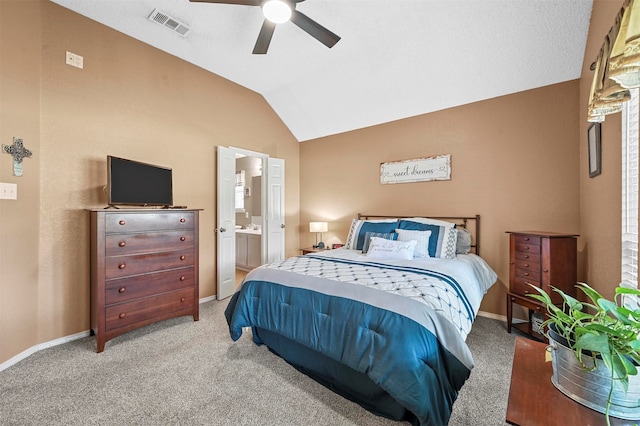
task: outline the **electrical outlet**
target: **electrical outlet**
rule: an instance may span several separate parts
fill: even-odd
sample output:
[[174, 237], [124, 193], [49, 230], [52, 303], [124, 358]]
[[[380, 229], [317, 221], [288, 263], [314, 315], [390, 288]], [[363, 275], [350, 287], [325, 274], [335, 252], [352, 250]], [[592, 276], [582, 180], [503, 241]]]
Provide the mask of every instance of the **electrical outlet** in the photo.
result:
[[17, 200], [17, 184], [7, 183], [1, 183], [0, 181], [0, 199], [15, 200]]
[[66, 51], [66, 64], [82, 69], [83, 67], [83, 57], [81, 56], [68, 51]]

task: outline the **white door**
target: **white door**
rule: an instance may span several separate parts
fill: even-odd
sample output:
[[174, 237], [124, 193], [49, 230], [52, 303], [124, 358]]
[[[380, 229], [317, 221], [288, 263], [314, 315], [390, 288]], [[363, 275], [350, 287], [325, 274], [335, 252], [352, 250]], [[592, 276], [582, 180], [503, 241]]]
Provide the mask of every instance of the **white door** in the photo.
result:
[[284, 192], [284, 159], [270, 158], [266, 155], [233, 147], [229, 148], [218, 146], [218, 167], [217, 229], [217, 299], [220, 300], [230, 296], [235, 292], [236, 241], [235, 234], [235, 182], [236, 154], [258, 156], [263, 158], [263, 172], [266, 168], [266, 179], [262, 179], [262, 203], [263, 209], [262, 256], [261, 263], [271, 262], [284, 259], [285, 253], [285, 236], [284, 221], [285, 217]]
[[266, 189], [267, 197], [266, 202], [267, 206], [266, 213], [267, 220], [266, 221], [266, 260], [264, 255], [263, 260], [269, 263], [285, 259], [285, 215], [284, 192], [284, 160], [276, 158], [266, 158], [267, 170]]
[[218, 146], [217, 151], [217, 224], [216, 230], [217, 236], [217, 299], [221, 300], [232, 295], [235, 290], [235, 260], [236, 256], [235, 221], [235, 153], [229, 148]]

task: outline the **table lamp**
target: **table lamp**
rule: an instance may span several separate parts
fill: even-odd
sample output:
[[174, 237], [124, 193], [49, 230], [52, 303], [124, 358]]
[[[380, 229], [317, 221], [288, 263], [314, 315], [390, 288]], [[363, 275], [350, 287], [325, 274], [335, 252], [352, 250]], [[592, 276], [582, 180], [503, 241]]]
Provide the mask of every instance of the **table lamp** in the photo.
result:
[[324, 249], [326, 245], [322, 241], [322, 235], [320, 235], [320, 242], [318, 242], [318, 233], [322, 234], [324, 232], [328, 232], [328, 222], [310, 222], [309, 225], [310, 232], [316, 232], [316, 245], [313, 246], [313, 248]]

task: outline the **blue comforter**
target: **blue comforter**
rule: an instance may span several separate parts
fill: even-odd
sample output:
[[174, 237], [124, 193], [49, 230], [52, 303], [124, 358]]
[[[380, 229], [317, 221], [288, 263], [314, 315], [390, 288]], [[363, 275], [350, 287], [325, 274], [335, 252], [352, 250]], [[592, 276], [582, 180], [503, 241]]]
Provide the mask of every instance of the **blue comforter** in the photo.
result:
[[[234, 294], [225, 312], [232, 339], [239, 340], [244, 327], [255, 327], [274, 332], [365, 374], [414, 415], [422, 425], [447, 425], [453, 404], [473, 365], [471, 355], [457, 327], [426, 304], [390, 291], [380, 291], [375, 284], [362, 285], [346, 282], [339, 277], [325, 278], [304, 273], [304, 269], [314, 269], [314, 262], [340, 262], [344, 265], [344, 260], [314, 258], [308, 255], [259, 268], [250, 273], [239, 291]], [[466, 306], [465, 295], [457, 286], [455, 279], [443, 276], [443, 292], [461, 299], [460, 306]], [[382, 273], [386, 266], [367, 262], [368, 275], [374, 275], [377, 267]], [[361, 268], [361, 262], [346, 262], [350, 270]], [[254, 340], [258, 345], [262, 343], [254, 332]], [[361, 271], [355, 275], [364, 279]], [[433, 281], [433, 271], [428, 278]], [[406, 272], [415, 274], [413, 269]]]

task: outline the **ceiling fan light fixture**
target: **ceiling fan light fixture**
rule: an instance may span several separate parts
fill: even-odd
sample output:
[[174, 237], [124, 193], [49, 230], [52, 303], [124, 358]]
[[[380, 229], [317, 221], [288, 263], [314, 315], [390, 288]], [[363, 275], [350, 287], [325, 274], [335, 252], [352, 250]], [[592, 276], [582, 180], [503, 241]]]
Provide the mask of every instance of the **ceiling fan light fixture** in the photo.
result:
[[289, 4], [283, 1], [279, 0], [269, 0], [263, 4], [262, 9], [265, 18], [274, 23], [278, 24], [286, 22], [291, 18], [292, 10]]

